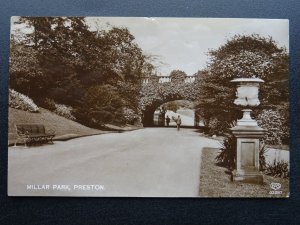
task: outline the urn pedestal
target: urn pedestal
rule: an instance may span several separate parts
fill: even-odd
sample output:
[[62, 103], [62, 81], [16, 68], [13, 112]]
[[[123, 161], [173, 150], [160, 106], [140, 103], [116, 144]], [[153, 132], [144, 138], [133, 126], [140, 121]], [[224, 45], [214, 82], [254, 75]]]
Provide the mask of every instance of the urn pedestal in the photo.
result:
[[263, 184], [263, 174], [259, 170], [259, 155], [260, 143], [259, 139], [263, 137], [265, 130], [257, 126], [248, 126], [238, 125], [230, 129], [236, 138], [237, 147], [236, 158], [236, 169], [232, 173], [232, 181], [238, 181], [242, 182], [259, 184]]
[[237, 84], [236, 98], [234, 102], [236, 105], [244, 107], [243, 112], [243, 118], [237, 121], [237, 125], [231, 129], [232, 133], [236, 138], [237, 147], [236, 145], [236, 169], [232, 173], [232, 181], [237, 181], [249, 183], [263, 184], [263, 175], [259, 169], [259, 157], [260, 143], [259, 139], [264, 136], [265, 130], [258, 126], [257, 122], [251, 118], [251, 110], [244, 108], [251, 106], [251, 107], [258, 106], [260, 103], [258, 96], [259, 94], [259, 84], [265, 82], [258, 78], [240, 78], [230, 81]]

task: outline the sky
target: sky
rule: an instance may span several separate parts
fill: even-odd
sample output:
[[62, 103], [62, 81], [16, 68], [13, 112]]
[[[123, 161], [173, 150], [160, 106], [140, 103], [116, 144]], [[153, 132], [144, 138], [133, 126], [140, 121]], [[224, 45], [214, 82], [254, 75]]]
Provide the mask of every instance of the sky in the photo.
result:
[[[227, 40], [237, 34], [241, 34], [250, 35], [255, 33], [265, 37], [271, 36], [277, 43], [279, 47], [285, 47], [289, 52], [289, 25], [288, 20], [272, 19], [236, 19], [214, 18], [160, 18], [138, 17], [87, 17], [86, 20], [91, 30], [95, 30], [99, 27], [107, 30], [107, 25], [121, 27], [127, 27], [132, 35], [135, 37], [135, 41], [146, 55], [153, 55], [157, 58], [154, 62], [160, 75], [169, 75], [172, 70], [182, 70], [188, 75], [192, 75], [198, 71], [205, 68], [209, 59], [207, 54], [210, 49], [216, 49], [225, 44]], [[12, 25], [11, 30], [22, 29], [23, 32], [27, 32], [23, 25]], [[18, 19], [18, 17], [12, 17], [12, 23]]]
[[277, 42], [279, 47], [284, 47], [288, 50], [289, 46], [288, 27], [288, 20], [262, 19], [240, 19], [208, 18], [157, 18], [109, 17], [88, 17], [87, 21], [91, 29], [96, 29], [97, 24], [104, 27], [108, 23], [113, 26], [126, 27], [129, 29], [130, 33], [134, 35], [136, 43], [141, 47], [144, 53], [157, 56], [158, 60], [155, 64], [158, 66], [158, 71], [163, 75], [168, 75], [173, 70], [182, 70], [190, 76], [199, 70], [204, 69], [208, 61], [207, 52], [211, 49], [216, 49], [227, 42], [225, 41], [236, 34], [251, 34], [255, 33], [266, 37], [271, 36]]

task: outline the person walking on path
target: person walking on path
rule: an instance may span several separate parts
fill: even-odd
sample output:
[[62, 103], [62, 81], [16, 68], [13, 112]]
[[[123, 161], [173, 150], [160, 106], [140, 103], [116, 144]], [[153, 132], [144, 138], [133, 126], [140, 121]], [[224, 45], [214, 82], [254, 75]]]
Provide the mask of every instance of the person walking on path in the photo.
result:
[[177, 129], [178, 132], [180, 130], [181, 120], [180, 115], [178, 115], [178, 117], [176, 121]]
[[166, 120], [167, 126], [169, 126], [170, 120], [170, 119], [167, 114]]

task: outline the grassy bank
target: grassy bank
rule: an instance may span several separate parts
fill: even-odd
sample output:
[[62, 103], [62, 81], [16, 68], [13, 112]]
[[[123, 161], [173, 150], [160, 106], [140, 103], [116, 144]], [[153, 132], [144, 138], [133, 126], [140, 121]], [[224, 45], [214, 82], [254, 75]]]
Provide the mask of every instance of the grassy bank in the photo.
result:
[[[269, 198], [287, 197], [289, 194], [289, 184], [288, 179], [276, 178], [269, 176], [264, 175], [264, 184], [262, 185], [249, 184], [236, 182], [231, 182], [230, 178], [230, 174], [226, 173], [227, 169], [223, 167], [217, 166], [215, 163], [215, 158], [219, 150], [218, 149], [204, 148], [202, 154], [201, 172], [200, 183], [200, 189], [199, 191], [200, 197], [259, 197], [271, 197]], [[273, 182], [282, 184], [280, 191], [283, 193], [274, 195], [268, 193], [271, 191], [270, 184]]]
[[121, 127], [109, 125], [107, 125], [107, 129], [103, 130], [99, 130], [90, 128], [71, 120], [65, 118], [60, 116], [48, 110], [41, 108], [39, 113], [34, 113], [20, 110], [12, 108], [9, 108], [9, 115], [8, 134], [9, 144], [13, 144], [16, 138], [15, 131], [15, 125], [18, 124], [34, 123], [43, 124], [48, 131], [50, 129], [55, 130], [56, 135], [55, 140], [66, 140], [77, 137], [93, 135], [99, 134], [103, 134], [115, 131], [126, 131], [136, 129], [136, 127], [130, 126], [125, 127]]

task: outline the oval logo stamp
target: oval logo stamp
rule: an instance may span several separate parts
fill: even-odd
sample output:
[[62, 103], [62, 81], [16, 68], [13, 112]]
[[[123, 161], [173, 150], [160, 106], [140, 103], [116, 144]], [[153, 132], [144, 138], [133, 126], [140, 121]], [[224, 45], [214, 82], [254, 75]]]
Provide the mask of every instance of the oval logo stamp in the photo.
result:
[[279, 183], [273, 183], [273, 181], [270, 185], [270, 187], [274, 190], [279, 190], [281, 188], [281, 184]]
[[270, 185], [270, 188], [273, 189], [273, 190], [268, 193], [274, 195], [278, 194], [282, 194], [282, 191], [278, 190], [280, 189], [282, 185], [279, 183], [272, 182]]

